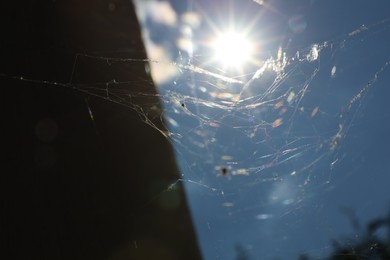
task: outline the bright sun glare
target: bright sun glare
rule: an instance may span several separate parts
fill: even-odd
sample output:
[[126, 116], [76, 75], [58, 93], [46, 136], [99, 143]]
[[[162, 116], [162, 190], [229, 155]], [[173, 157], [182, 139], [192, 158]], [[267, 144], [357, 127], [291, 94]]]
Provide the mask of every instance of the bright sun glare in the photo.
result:
[[228, 67], [241, 68], [249, 60], [252, 53], [253, 48], [251, 42], [246, 38], [244, 34], [240, 34], [235, 32], [228, 32], [220, 35], [215, 41], [212, 47], [216, 50], [215, 56], [215, 60], [221, 63], [224, 67]]

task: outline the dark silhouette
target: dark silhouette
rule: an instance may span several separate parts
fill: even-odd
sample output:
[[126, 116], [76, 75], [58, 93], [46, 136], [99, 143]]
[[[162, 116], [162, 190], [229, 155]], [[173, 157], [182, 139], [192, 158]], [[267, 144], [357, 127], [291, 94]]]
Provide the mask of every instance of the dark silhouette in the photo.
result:
[[236, 255], [234, 259], [237, 260], [250, 260], [250, 256], [246, 249], [241, 245], [239, 244], [235, 246]]
[[0, 74], [1, 90], [2, 148], [3, 152], [1, 176], [2, 206], [1, 236], [5, 240], [2, 259], [201, 259], [185, 198], [179, 182], [169, 190], [169, 185], [179, 178], [178, 172], [169, 140], [159, 130], [164, 131], [161, 115], [161, 107], [153, 84], [143, 62], [117, 61], [102, 57], [144, 59], [146, 55], [132, 3], [126, 0], [38, 1], [9, 1], [2, 3], [1, 43]]
[[[383, 218], [378, 218], [372, 221], [367, 224], [365, 234], [361, 238], [361, 239], [354, 244], [346, 246], [342, 246], [334, 242], [334, 251], [331, 255], [330, 259], [335, 260], [357, 260], [380, 259], [384, 259], [382, 260], [390, 259], [390, 211], [387, 217]], [[376, 233], [381, 229], [385, 229], [388, 235], [386, 239], [379, 238]]]
[[[386, 217], [374, 219], [366, 225], [366, 229], [363, 234], [357, 241], [356, 238], [348, 240], [342, 245], [335, 240], [332, 242], [333, 248], [333, 252], [328, 256], [320, 259], [339, 260], [390, 260], [390, 210]], [[237, 245], [235, 248], [236, 254], [235, 259], [240, 260], [252, 259], [251, 258], [248, 251], [241, 245]], [[349, 209], [348, 216], [354, 228], [357, 229], [360, 225], [354, 214]], [[296, 259], [303, 260], [318, 259], [306, 254], [302, 254]], [[379, 231], [385, 231], [386, 234], [385, 238], [378, 236]], [[276, 256], [275, 259], [279, 259]]]
[[[333, 251], [330, 256], [325, 259], [336, 260], [386, 260], [390, 259], [390, 210], [388, 214], [385, 218], [378, 218], [373, 220], [366, 225], [366, 229], [363, 235], [356, 241], [356, 239], [350, 239], [355, 242], [350, 242], [346, 245], [341, 245], [335, 241], [333, 243]], [[378, 236], [378, 230], [387, 231], [387, 238], [382, 238]], [[298, 258], [301, 260], [306, 260], [313, 259], [307, 255], [303, 255]], [[354, 216], [351, 220], [354, 227], [358, 225]]]

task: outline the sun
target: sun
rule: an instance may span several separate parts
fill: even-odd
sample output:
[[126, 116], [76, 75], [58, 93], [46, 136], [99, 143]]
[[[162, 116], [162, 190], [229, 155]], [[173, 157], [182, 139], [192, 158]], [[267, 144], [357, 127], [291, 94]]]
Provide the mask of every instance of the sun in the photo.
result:
[[215, 52], [214, 56], [214, 60], [221, 64], [225, 68], [229, 68], [242, 69], [245, 64], [250, 61], [253, 50], [253, 45], [246, 35], [242, 33], [238, 33], [234, 31], [229, 31], [224, 33], [219, 34], [213, 42], [212, 46]]

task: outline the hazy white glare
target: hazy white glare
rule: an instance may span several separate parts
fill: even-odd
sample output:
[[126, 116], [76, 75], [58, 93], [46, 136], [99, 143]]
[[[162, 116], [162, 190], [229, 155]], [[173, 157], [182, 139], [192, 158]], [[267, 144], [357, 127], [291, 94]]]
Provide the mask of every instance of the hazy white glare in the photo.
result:
[[231, 67], [232, 66], [238, 67], [242, 66], [245, 61], [249, 60], [252, 50], [252, 46], [248, 39], [244, 35], [233, 32], [230, 32], [223, 34], [217, 38], [213, 45], [216, 52], [215, 58], [225, 66]]

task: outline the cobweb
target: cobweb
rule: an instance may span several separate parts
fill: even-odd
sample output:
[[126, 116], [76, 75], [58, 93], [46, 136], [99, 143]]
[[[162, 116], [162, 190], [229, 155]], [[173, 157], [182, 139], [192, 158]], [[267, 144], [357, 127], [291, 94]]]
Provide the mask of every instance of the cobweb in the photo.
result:
[[[158, 95], [163, 105], [164, 115], [157, 111], [155, 101], [141, 108], [135, 100], [147, 99], [155, 95], [145, 91], [133, 92], [132, 87], [136, 82], [123, 81], [113, 78], [103, 82], [90, 82], [76, 83], [72, 80], [64, 83], [44, 79], [33, 80], [23, 75], [14, 78], [24, 81], [34, 81], [52, 86], [69, 88], [116, 103], [137, 111], [139, 119], [165, 136], [173, 145], [181, 171], [181, 178], [169, 185], [165, 192], [169, 192], [178, 183], [184, 183], [204, 256], [208, 259], [233, 259], [235, 244], [240, 243], [254, 255], [262, 253], [267, 260], [272, 256], [284, 256], [301, 251], [320, 257], [330, 252], [329, 237], [339, 234], [328, 230], [326, 238], [310, 241], [309, 235], [299, 242], [293, 239], [294, 234], [314, 220], [309, 216], [306, 224], [303, 215], [312, 210], [320, 214], [321, 202], [316, 202], [320, 195], [337, 188], [345, 175], [354, 174], [354, 169], [345, 172], [345, 165], [353, 164], [357, 151], [347, 151], [350, 144], [357, 141], [356, 136], [363, 119], [365, 108], [376, 105], [369, 101], [378, 89], [385, 87], [381, 79], [389, 76], [390, 57], [388, 53], [376, 52], [389, 44], [390, 20], [384, 19], [372, 24], [362, 25], [343, 35], [302, 46], [292, 46], [287, 43], [265, 50], [258, 58], [258, 63], [247, 68], [239, 74], [225, 71], [217, 65], [206, 63], [209, 56], [198, 49], [180, 48], [180, 41], [172, 40], [171, 46], [165, 44], [165, 53], [161, 58], [139, 59], [76, 52], [72, 75], [77, 73], [79, 63], [126, 64], [143, 64], [159, 84]], [[180, 31], [178, 38], [189, 39], [188, 33], [196, 33], [197, 16], [192, 12], [175, 19], [174, 29]], [[147, 48], [156, 48], [146, 31]], [[264, 1], [255, 1], [256, 7], [260, 8]], [[155, 124], [156, 120], [165, 127], [161, 129]], [[147, 29], [149, 25], [145, 19], [142, 24]], [[92, 122], [93, 110], [88, 106]], [[361, 59], [370, 59], [360, 64]], [[363, 71], [359, 76], [356, 71]]]
[[183, 58], [183, 54], [178, 55], [175, 62], [179, 71], [171, 82], [160, 84], [161, 98], [164, 104], [169, 135], [174, 145], [183, 177], [170, 187], [179, 182], [185, 183], [201, 243], [207, 259], [232, 259], [234, 245], [241, 244], [256, 257], [263, 256], [265, 260], [278, 255], [287, 260], [293, 254], [298, 255], [298, 248], [312, 256], [323, 257], [331, 252], [328, 241], [338, 232], [314, 225], [318, 230], [325, 229], [325, 234], [321, 241], [311, 242], [312, 236], [302, 237], [300, 229], [307, 228], [304, 218], [316, 219], [307, 212], [313, 210], [317, 211], [316, 217], [323, 217], [319, 214], [321, 206], [316, 200], [321, 194], [335, 189], [341, 168], [347, 176], [356, 169], [343, 170], [351, 165], [355, 166], [356, 154], [343, 147], [350, 142], [358, 142], [350, 138], [350, 133], [358, 125], [368, 103], [365, 99], [384, 74], [388, 73], [389, 57], [385, 55], [377, 59], [370, 68], [362, 66], [365, 76], [352, 81], [345, 78], [357, 76], [343, 71], [352, 57], [356, 57], [356, 53], [372, 53], [373, 42], [382, 45], [376, 34], [388, 35], [389, 21], [383, 20], [373, 25], [363, 25], [338, 38], [315, 43], [300, 48], [278, 47], [262, 60], [261, 65], [240, 75], [232, 77], [205, 63], [202, 55]]

